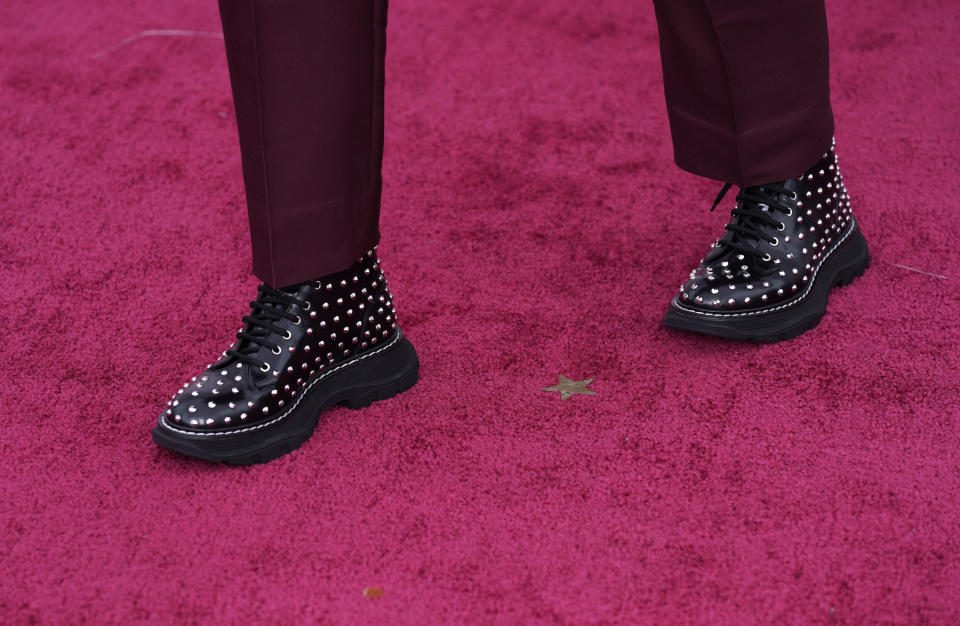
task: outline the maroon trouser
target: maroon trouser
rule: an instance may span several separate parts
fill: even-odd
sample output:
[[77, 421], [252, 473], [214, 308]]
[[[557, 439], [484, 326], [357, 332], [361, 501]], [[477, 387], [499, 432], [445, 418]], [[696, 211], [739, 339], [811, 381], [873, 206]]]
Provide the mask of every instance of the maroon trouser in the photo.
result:
[[[384, 65], [387, 0], [219, 0], [238, 125], [256, 275], [270, 286], [284, 286], [343, 270], [378, 241], [383, 137]], [[806, 170], [829, 144], [834, 129], [829, 96], [828, 44], [824, 0], [655, 0], [667, 105], [677, 165], [693, 173], [742, 186], [782, 180]]]

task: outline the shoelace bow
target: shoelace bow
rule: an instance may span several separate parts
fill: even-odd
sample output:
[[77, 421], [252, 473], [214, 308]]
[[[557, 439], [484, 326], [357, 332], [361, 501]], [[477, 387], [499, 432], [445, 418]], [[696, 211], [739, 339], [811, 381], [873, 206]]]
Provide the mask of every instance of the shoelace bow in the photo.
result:
[[[796, 200], [796, 193], [785, 188], [781, 182], [742, 189], [736, 196], [737, 206], [731, 211], [732, 219], [724, 229], [733, 233], [729, 240], [720, 240], [718, 244], [764, 261], [770, 261], [770, 255], [744, 242], [745, 238], [751, 237], [758, 241], [762, 240], [776, 246], [780, 240], [769, 232], [769, 228], [784, 230], [784, 224], [773, 216], [773, 211], [777, 210], [787, 215], [792, 215], [792, 209], [778, 200], [782, 193]], [[733, 184], [726, 183], [714, 201], [711, 211], [715, 210]]]
[[258, 288], [258, 296], [256, 300], [249, 303], [254, 312], [241, 318], [246, 327], [236, 334], [238, 341], [235, 347], [226, 351], [226, 358], [234, 358], [241, 362], [263, 369], [264, 364], [253, 357], [260, 347], [265, 347], [279, 355], [280, 345], [270, 341], [269, 337], [274, 333], [289, 339], [290, 332], [274, 324], [285, 318], [299, 324], [300, 316], [285, 310], [292, 304], [305, 311], [310, 307], [307, 302], [285, 292], [261, 284]]

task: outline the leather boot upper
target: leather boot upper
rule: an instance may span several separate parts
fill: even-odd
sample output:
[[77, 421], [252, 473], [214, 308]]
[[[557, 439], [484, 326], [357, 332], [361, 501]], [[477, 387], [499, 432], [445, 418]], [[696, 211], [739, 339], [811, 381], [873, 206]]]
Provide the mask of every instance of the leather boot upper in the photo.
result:
[[[681, 287], [673, 305], [683, 309], [721, 313], [746, 312], [782, 304], [802, 294], [815, 279], [819, 265], [850, 231], [852, 217], [849, 197], [839, 170], [834, 144], [821, 159], [800, 176], [780, 182], [741, 189], [724, 234], [711, 247], [710, 251]], [[718, 198], [718, 203], [730, 185], [726, 185]]]
[[244, 326], [237, 334], [237, 340], [222, 355], [221, 359], [183, 385], [170, 401], [162, 417], [171, 426], [185, 430], [205, 431], [263, 424], [299, 398], [315, 375], [338, 368], [341, 363], [380, 349], [398, 336], [395, 307], [375, 250], [371, 249], [348, 269], [323, 278], [283, 289], [260, 285], [258, 299], [250, 303], [253, 313], [243, 318]]

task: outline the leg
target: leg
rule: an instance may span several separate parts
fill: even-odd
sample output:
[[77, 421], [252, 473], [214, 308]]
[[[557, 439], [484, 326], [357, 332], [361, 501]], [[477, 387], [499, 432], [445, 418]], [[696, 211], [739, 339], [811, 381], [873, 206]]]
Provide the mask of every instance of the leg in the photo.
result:
[[322, 412], [340, 403], [357, 409], [407, 390], [419, 377], [416, 351], [398, 327], [394, 302], [373, 245], [377, 244], [382, 133], [386, 0], [219, 0], [236, 107], [252, 237], [255, 273], [264, 281], [234, 343], [200, 374], [192, 378], [171, 397], [153, 432], [154, 442], [173, 451], [207, 460], [243, 464], [267, 461], [301, 446], [311, 435]]
[[829, 94], [829, 53], [824, 0], [655, 0], [660, 39], [665, 91], [677, 164], [689, 172], [746, 187], [796, 176], [812, 165], [830, 144], [833, 131], [833, 118]]
[[237, 117], [253, 250], [254, 274], [273, 287], [281, 287], [343, 270], [379, 241], [378, 225], [381, 178], [386, 0], [220, 0], [220, 9]]
[[655, 0], [659, 26], [665, 89], [677, 163], [688, 171], [727, 182], [715, 205], [732, 184], [742, 187], [728, 225], [672, 300], [664, 320], [667, 327], [741, 340], [776, 341], [792, 338], [815, 326], [825, 313], [831, 288], [848, 283], [864, 271], [870, 261], [867, 245], [852, 214], [850, 201], [832, 144], [833, 118], [830, 106], [827, 31], [823, 0]]

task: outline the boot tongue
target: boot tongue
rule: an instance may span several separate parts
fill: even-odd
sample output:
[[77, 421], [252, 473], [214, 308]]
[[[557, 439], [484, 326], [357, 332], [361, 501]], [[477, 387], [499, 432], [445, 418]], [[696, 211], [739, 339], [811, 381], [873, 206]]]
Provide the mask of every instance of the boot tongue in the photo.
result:
[[[727, 231], [717, 240], [721, 245], [713, 249], [703, 260], [712, 263], [725, 260], [730, 260], [737, 254], [743, 253], [722, 244], [731, 242], [735, 240], [740, 244], [757, 250], [756, 256], [762, 256], [763, 252], [760, 248], [762, 239], [750, 233]], [[730, 224], [744, 224], [750, 219], [735, 211]], [[743, 191], [767, 195], [768, 193], [765, 187], [761, 185], [745, 189]], [[758, 209], [769, 211], [769, 206], [759, 202]], [[738, 204], [737, 209], [743, 206]]]
[[[303, 286], [298, 284], [292, 286], [280, 288], [276, 290], [284, 295], [297, 296]], [[265, 337], [271, 333], [267, 329], [257, 326], [250, 328], [245, 327], [246, 333], [259, 337]], [[289, 305], [272, 303], [261, 303], [264, 308], [268, 310], [283, 311], [290, 307]], [[250, 344], [246, 341], [241, 341], [237, 348], [243, 348]], [[260, 349], [255, 343], [253, 349]], [[256, 316], [256, 313], [251, 313], [252, 316]]]
[[[745, 233], [740, 233], [740, 239], [742, 243], [752, 244], [755, 246], [760, 243], [761, 240], [751, 234]], [[764, 186], [757, 186], [749, 190], [755, 193], [769, 196], [769, 194]], [[756, 204], [756, 207], [762, 211], [769, 212], [770, 210], [768, 205], [762, 202]], [[743, 219], [739, 216], [737, 216], [736, 221], [740, 221]]]
[[[250, 341], [245, 339], [240, 339], [233, 348], [240, 352], [256, 353], [260, 348], [259, 345]], [[270, 334], [268, 330], [259, 326], [248, 324], [244, 326], [243, 331], [250, 335], [262, 338]], [[304, 284], [296, 284], [287, 287], [283, 287], [275, 290], [286, 295], [298, 296], [304, 287]], [[231, 355], [225, 357], [213, 365], [211, 369], [217, 369], [226, 365], [232, 364], [236, 359]], [[269, 310], [285, 310], [288, 305], [269, 303], [262, 305]], [[251, 312], [252, 317], [257, 313]]]
[[[705, 262], [713, 262], [723, 260], [728, 260], [736, 254], [743, 254], [728, 246], [722, 244], [731, 242], [735, 239], [741, 244], [757, 250], [757, 255], [761, 257], [763, 253], [759, 247], [761, 240], [751, 234], [730, 231], [726, 231], [718, 240], [719, 246], [712, 249], [704, 259]], [[742, 218], [738, 215], [731, 220], [731, 223], [736, 224], [742, 223]]]
[[293, 296], [301, 299], [305, 299], [309, 292], [310, 282], [305, 282], [279, 288], [276, 290], [285, 295]]
[[[306, 299], [308, 291], [309, 283], [300, 283], [292, 285], [274, 289], [284, 295], [296, 297], [302, 299]], [[285, 304], [267, 303], [263, 305], [267, 310], [286, 311], [291, 305]], [[246, 332], [252, 335], [263, 337], [270, 334], [269, 330], [256, 326]], [[243, 344], [249, 343], [244, 340]]]

